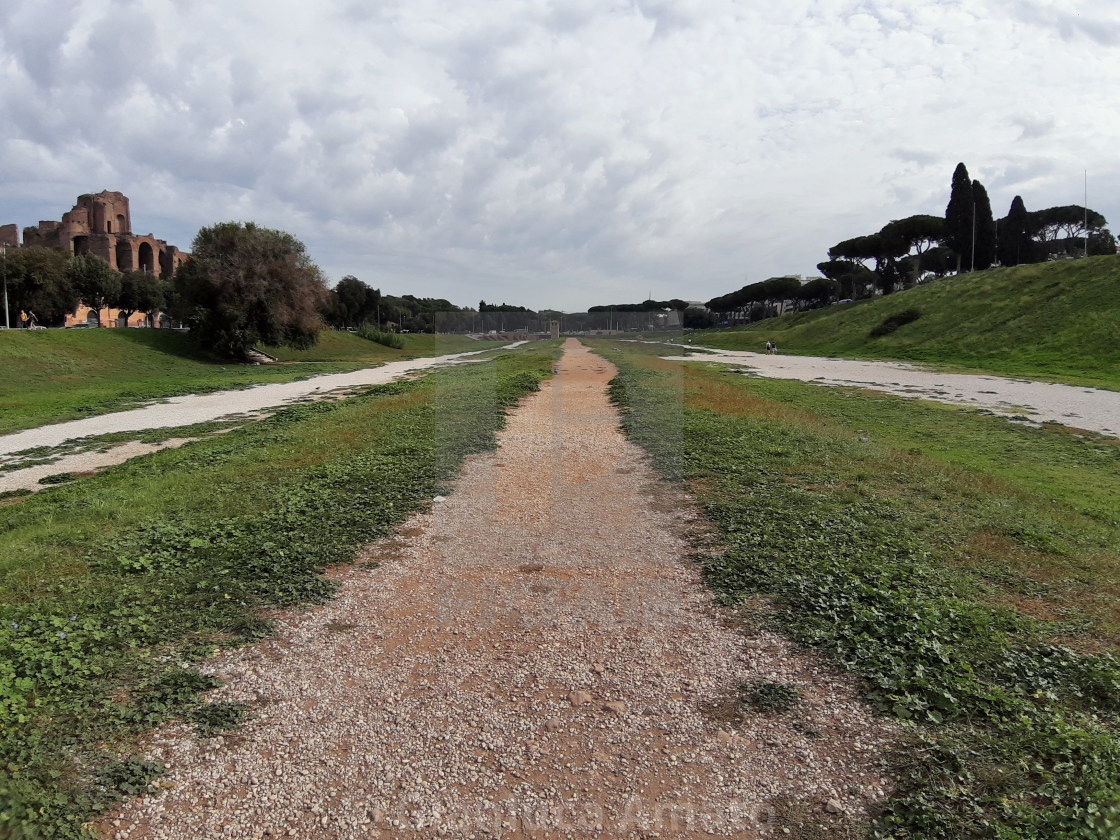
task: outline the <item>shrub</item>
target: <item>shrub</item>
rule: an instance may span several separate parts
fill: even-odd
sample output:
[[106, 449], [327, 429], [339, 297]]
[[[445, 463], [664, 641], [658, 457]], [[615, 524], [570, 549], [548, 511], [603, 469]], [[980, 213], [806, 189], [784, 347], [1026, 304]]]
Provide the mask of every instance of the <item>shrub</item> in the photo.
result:
[[892, 333], [902, 326], [917, 320], [921, 316], [921, 312], [917, 309], [911, 308], [890, 316], [877, 326], [870, 331], [870, 337], [880, 337]]
[[357, 331], [357, 335], [363, 338], [394, 349], [403, 349], [404, 345], [403, 339], [398, 335], [394, 333], [382, 331], [367, 322], [361, 325]]

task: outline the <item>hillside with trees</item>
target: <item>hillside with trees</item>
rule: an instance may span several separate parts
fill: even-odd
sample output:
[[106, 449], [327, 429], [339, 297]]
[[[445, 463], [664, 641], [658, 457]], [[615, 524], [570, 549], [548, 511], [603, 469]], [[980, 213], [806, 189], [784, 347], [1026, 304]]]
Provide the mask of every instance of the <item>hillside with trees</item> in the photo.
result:
[[1051, 379], [1120, 389], [1120, 260], [1115, 256], [1098, 256], [1085, 259], [1053, 261], [957, 275], [887, 296], [781, 316], [743, 328], [707, 332], [698, 339], [702, 345], [760, 352], [766, 340], [775, 340], [783, 353], [917, 361], [1040, 379]]

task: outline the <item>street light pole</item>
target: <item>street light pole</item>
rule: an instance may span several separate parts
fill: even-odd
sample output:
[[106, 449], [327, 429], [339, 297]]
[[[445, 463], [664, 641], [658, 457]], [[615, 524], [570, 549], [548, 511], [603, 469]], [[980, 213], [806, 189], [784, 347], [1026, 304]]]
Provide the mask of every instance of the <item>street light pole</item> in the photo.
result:
[[974, 200], [972, 210], [973, 210], [972, 217], [972, 236], [971, 259], [971, 264], [970, 271], [975, 271], [975, 255], [976, 233], [976, 204]]
[[8, 292], [6, 272], [6, 254], [7, 244], [0, 245], [0, 253], [2, 253], [3, 273], [3, 287], [4, 309], [4, 329], [10, 329], [10, 324], [8, 304]]

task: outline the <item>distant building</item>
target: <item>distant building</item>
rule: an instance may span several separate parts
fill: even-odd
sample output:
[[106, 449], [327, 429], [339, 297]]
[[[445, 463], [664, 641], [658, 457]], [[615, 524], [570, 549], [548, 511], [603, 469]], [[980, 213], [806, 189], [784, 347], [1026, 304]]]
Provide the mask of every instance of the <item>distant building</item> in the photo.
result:
[[[43, 221], [23, 229], [22, 246], [54, 248], [75, 255], [94, 255], [120, 271], [143, 271], [169, 278], [188, 255], [164, 240], [155, 238], [152, 234], [138, 235], [132, 234], [129, 199], [120, 192], [103, 191], [97, 194], [81, 194], [72, 209], [63, 215], [61, 221]], [[14, 247], [20, 245], [15, 224], [0, 226], [0, 244]]]

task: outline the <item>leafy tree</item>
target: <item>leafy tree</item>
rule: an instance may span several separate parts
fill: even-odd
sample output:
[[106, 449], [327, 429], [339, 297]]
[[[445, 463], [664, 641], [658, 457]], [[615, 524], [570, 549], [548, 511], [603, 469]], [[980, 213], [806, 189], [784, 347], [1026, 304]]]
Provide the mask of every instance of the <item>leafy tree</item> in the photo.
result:
[[1012, 201], [1007, 216], [998, 221], [997, 256], [1001, 266], [1011, 266], [1033, 262], [1035, 250], [1032, 235], [1032, 221], [1021, 196], [1016, 195]]
[[873, 234], [851, 238], [841, 242], [829, 249], [828, 254], [831, 259], [844, 259], [864, 264], [869, 260], [876, 260], [882, 251], [881, 242], [879, 234]]
[[374, 289], [355, 277], [348, 275], [339, 280], [330, 296], [327, 309], [330, 313], [329, 319], [333, 326], [358, 328], [364, 323], [374, 323], [378, 318], [378, 309], [381, 299], [380, 289]]
[[892, 221], [883, 227], [879, 234], [880, 238], [890, 241], [895, 247], [906, 246], [906, 253], [914, 252], [918, 256], [942, 243], [946, 235], [945, 220], [941, 217], [925, 214], [920, 214]]
[[835, 280], [824, 277], [817, 277], [802, 285], [796, 292], [798, 299], [816, 307], [826, 306], [838, 297], [842, 285]]
[[996, 248], [995, 227], [989, 198], [986, 189], [977, 179], [973, 184], [972, 192], [975, 211], [975, 248], [973, 256], [974, 267], [979, 270], [986, 270], [995, 262]]
[[97, 312], [100, 326], [100, 310], [116, 305], [121, 289], [121, 274], [103, 261], [92, 255], [72, 256], [67, 263], [66, 274], [71, 286], [82, 302]]
[[707, 303], [708, 308], [717, 313], [731, 314], [734, 320], [757, 320], [775, 315], [775, 305], [796, 298], [801, 285], [797, 277], [773, 277], [744, 287], [739, 290], [713, 299]]
[[695, 308], [685, 308], [682, 317], [682, 326], [686, 329], [707, 329], [716, 326], [717, 322], [716, 316], [711, 312], [705, 309]]
[[952, 250], [946, 246], [938, 246], [922, 253], [918, 259], [920, 274], [925, 277], [942, 277], [952, 271], [955, 264], [956, 256]]
[[136, 312], [144, 312], [154, 321], [157, 313], [167, 305], [165, 290], [167, 285], [166, 281], [151, 273], [142, 271], [130, 271], [122, 274], [120, 291], [117, 301], [121, 317], [127, 319]]
[[839, 293], [841, 298], [853, 299], [867, 296], [870, 288], [874, 285], [875, 273], [861, 263], [845, 259], [833, 259], [817, 264], [817, 268], [824, 276], [837, 282], [840, 288]]
[[950, 199], [945, 212], [946, 231], [945, 244], [957, 254], [957, 272], [971, 263], [973, 220], [973, 206], [972, 183], [964, 163], [960, 162], [953, 173]]
[[67, 316], [75, 311], [79, 303], [78, 295], [74, 292], [67, 275], [67, 258], [64, 252], [55, 249], [39, 247], [9, 248], [6, 252], [6, 276], [8, 289], [10, 318], [13, 326], [18, 324], [20, 312], [26, 313], [42, 326], [62, 326]]
[[319, 310], [328, 294], [319, 269], [307, 256], [304, 244], [287, 232], [257, 226], [253, 223], [225, 222], [199, 231], [192, 244], [192, 255], [177, 271], [174, 279], [180, 315], [190, 326], [192, 336], [208, 349], [240, 359], [257, 343], [305, 348], [316, 343], [321, 322]]
[[1030, 213], [1031, 226], [1036, 242], [1036, 257], [1041, 260], [1058, 255], [1080, 256], [1085, 250], [1085, 237], [1103, 230], [1107, 222], [1104, 216], [1093, 210], [1077, 205], [1065, 205], [1052, 207]]
[[1088, 250], [1090, 256], [1099, 255], [1113, 255], [1117, 254], [1117, 240], [1107, 228], [1104, 228], [1090, 233]]

